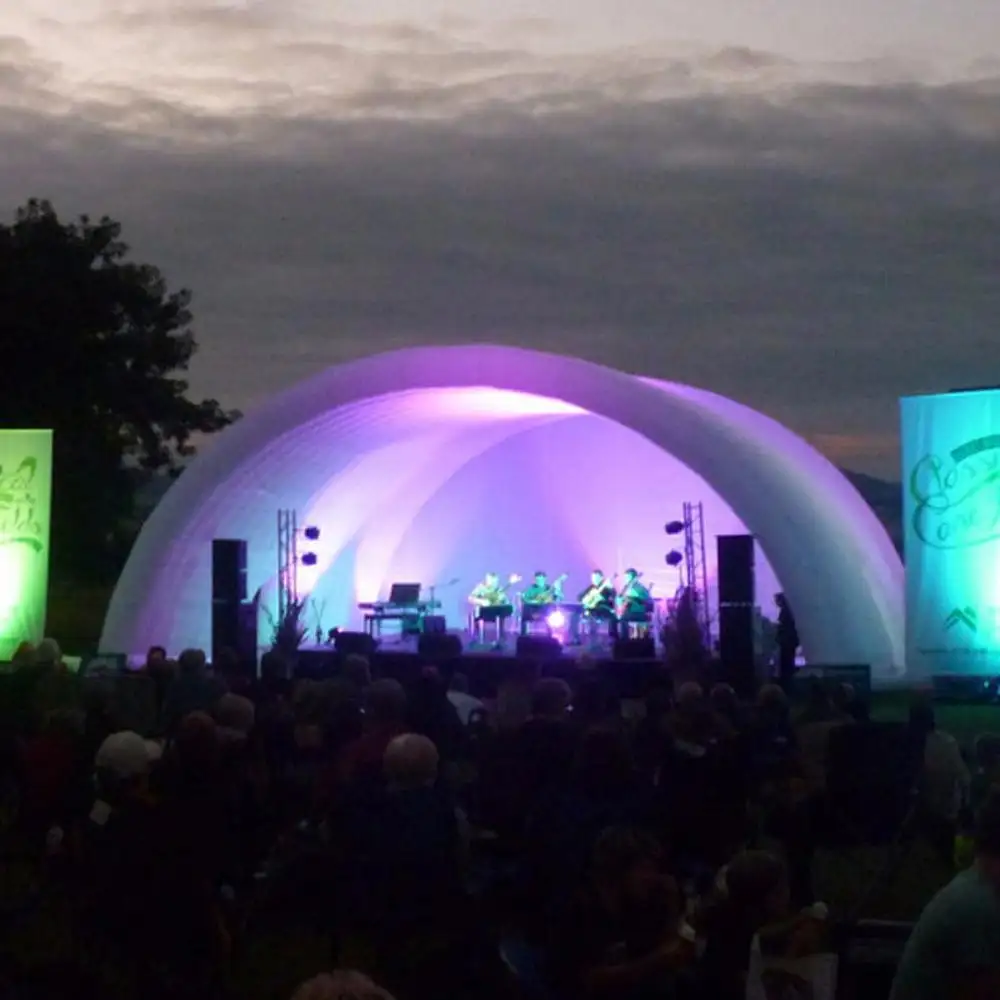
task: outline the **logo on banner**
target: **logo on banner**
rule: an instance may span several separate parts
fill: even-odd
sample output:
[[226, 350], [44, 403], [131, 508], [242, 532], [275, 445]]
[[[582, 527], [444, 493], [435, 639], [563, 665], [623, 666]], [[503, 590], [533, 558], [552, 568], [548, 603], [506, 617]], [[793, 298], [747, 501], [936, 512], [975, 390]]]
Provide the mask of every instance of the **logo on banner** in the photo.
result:
[[976, 438], [952, 450], [945, 456], [928, 454], [915, 463], [909, 475], [908, 488], [914, 504], [912, 527], [917, 537], [928, 547], [945, 550], [968, 549], [1000, 538], [1000, 433]]
[[946, 631], [951, 631], [959, 627], [974, 633], [978, 631], [979, 625], [977, 612], [973, 607], [955, 608], [944, 620], [944, 627]]
[[0, 466], [0, 545], [25, 545], [37, 553], [43, 549], [43, 528], [36, 515], [38, 502], [36, 478], [37, 464], [36, 458], [26, 457], [13, 469], [9, 471]]

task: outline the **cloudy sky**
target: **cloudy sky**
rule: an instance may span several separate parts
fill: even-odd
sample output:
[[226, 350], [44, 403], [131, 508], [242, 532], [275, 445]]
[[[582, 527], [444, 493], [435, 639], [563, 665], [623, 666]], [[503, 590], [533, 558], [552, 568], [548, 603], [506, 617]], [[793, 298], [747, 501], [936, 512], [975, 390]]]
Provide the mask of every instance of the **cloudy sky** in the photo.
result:
[[891, 476], [897, 472], [897, 396], [998, 380], [1000, 296], [1000, 4], [993, 0], [509, 0], [363, 0], [5, 0], [0, 6], [0, 191], [5, 216], [30, 196], [50, 197], [63, 215], [108, 213], [122, 222], [137, 256], [163, 267], [172, 285], [192, 287], [201, 352], [192, 371], [193, 390], [242, 409], [327, 364], [403, 344], [492, 340], [564, 351], [651, 375], [695, 383], [736, 397], [787, 422], [849, 467]]

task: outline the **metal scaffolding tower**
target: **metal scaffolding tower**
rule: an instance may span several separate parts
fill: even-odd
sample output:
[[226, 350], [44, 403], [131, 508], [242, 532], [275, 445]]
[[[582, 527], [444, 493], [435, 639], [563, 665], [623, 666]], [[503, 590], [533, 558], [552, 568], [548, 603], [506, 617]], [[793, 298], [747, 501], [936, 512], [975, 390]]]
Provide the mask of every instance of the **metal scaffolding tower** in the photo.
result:
[[702, 503], [684, 502], [683, 507], [684, 541], [684, 560], [683, 564], [684, 584], [694, 599], [699, 623], [701, 628], [706, 648], [711, 648], [710, 610], [708, 603], [707, 569], [703, 507]]
[[283, 622], [290, 607], [298, 605], [299, 601], [298, 578], [298, 535], [297, 514], [294, 510], [281, 509], [277, 515], [278, 551], [278, 621]]

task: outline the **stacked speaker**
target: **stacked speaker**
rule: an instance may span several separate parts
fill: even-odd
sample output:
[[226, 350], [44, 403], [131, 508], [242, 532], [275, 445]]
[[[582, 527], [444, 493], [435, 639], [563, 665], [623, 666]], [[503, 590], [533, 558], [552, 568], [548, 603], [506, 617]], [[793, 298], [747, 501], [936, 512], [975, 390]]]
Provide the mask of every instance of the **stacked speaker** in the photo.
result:
[[717, 554], [719, 605], [719, 656], [726, 674], [733, 686], [743, 690], [752, 686], [754, 681], [756, 596], [755, 589], [755, 543], [752, 535], [717, 536]]
[[212, 662], [219, 662], [224, 650], [235, 653], [244, 667], [255, 667], [257, 648], [257, 603], [247, 601], [247, 541], [240, 539], [214, 539], [212, 545]]

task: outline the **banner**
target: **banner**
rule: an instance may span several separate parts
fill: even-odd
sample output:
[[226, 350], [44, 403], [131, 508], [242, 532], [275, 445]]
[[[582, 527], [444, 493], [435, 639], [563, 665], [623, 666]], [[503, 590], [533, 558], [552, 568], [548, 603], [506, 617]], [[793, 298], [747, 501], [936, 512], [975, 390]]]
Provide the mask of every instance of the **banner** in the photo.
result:
[[0, 430], [0, 660], [10, 659], [20, 643], [26, 640], [36, 643], [43, 638], [47, 598], [49, 557], [52, 462], [52, 432], [48, 430]]
[[930, 396], [904, 398], [901, 402], [904, 547], [906, 574], [906, 642], [907, 672], [910, 677], [965, 674], [1000, 675], [1000, 390], [978, 390]]

